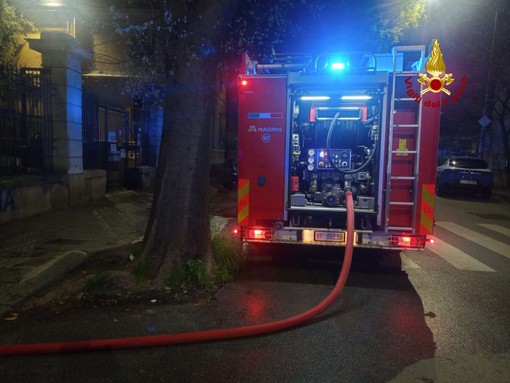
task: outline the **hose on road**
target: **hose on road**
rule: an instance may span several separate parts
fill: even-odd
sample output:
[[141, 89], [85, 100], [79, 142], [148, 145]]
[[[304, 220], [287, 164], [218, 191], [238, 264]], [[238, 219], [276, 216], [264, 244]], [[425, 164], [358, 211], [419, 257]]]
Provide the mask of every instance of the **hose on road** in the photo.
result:
[[354, 235], [354, 205], [351, 191], [347, 189], [346, 194], [347, 218], [347, 238], [344, 259], [338, 279], [331, 293], [320, 303], [307, 311], [289, 318], [263, 324], [237, 328], [217, 329], [193, 332], [123, 338], [103, 339], [62, 342], [23, 344], [0, 345], [0, 356], [7, 356], [37, 354], [50, 354], [76, 352], [121, 349], [142, 348], [215, 341], [261, 335], [281, 331], [295, 327], [308, 321], [327, 309], [339, 296], [346, 282], [349, 272], [352, 259]]

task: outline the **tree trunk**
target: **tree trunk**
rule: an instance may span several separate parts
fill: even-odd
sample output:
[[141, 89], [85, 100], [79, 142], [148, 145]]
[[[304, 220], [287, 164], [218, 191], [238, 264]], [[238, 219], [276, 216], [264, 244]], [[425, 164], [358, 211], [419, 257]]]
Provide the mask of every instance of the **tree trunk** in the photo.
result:
[[[221, 37], [231, 16], [235, 1], [228, 0], [214, 1], [205, 0], [192, 3], [184, 0], [178, 4], [197, 17], [190, 23], [190, 30], [193, 34], [188, 41], [195, 53], [181, 58], [175, 64], [172, 78], [168, 88], [169, 92], [165, 104], [164, 120], [156, 182], [156, 187], [144, 243], [142, 255], [154, 277], [154, 287], [161, 287], [166, 279], [173, 270], [183, 267], [188, 259], [200, 259], [204, 262], [207, 272], [211, 271], [212, 255], [211, 251], [208, 200], [212, 125], [212, 104], [215, 88], [215, 59], [210, 57], [210, 49], [202, 49], [205, 42], [214, 47]], [[223, 21], [222, 25], [218, 25], [218, 20]]]

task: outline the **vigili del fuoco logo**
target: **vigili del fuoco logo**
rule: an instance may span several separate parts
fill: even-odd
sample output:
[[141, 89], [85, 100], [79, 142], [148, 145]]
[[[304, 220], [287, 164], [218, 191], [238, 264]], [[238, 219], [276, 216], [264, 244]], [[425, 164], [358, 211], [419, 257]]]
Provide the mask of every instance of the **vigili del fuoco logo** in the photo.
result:
[[[449, 96], [451, 95], [451, 91], [445, 87], [454, 82], [453, 73], [446, 74], [446, 67], [440, 47], [437, 39], [435, 39], [430, 54], [430, 56], [426, 64], [426, 72], [432, 77], [430, 77], [425, 73], [419, 73], [419, 78], [416, 80], [425, 87], [417, 94], [413, 89], [413, 85], [411, 76], [405, 79], [407, 95], [412, 98], [417, 102], [422, 102], [422, 95], [428, 92], [437, 93], [442, 92]], [[461, 86], [454, 96], [443, 100], [442, 101], [443, 106], [456, 102], [462, 95], [467, 85], [467, 77], [463, 76], [461, 79]], [[424, 106], [429, 107], [440, 107], [440, 102], [425, 101]]]

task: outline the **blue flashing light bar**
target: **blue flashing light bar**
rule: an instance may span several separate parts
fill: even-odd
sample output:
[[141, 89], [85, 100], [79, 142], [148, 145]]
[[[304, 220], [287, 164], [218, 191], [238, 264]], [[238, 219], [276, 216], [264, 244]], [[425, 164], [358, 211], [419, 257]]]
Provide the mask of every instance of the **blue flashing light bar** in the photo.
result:
[[337, 71], [341, 71], [346, 69], [346, 67], [345, 63], [341, 62], [335, 62], [331, 64], [331, 70]]

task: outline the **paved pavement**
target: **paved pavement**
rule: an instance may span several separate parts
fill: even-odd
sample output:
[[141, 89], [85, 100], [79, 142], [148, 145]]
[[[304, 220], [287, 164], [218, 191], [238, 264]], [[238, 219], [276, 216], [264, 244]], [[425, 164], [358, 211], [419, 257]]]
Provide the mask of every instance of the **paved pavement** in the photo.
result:
[[[88, 257], [97, 252], [129, 244], [142, 238], [144, 234], [151, 206], [152, 194], [129, 190], [120, 190], [105, 194], [107, 198], [86, 206], [58, 210], [0, 225], [0, 316], [6, 315], [12, 307], [44, 288], [61, 279], [64, 275], [84, 262]], [[210, 206], [211, 212], [218, 217], [233, 217], [236, 213], [236, 190], [219, 190], [212, 198]]]

